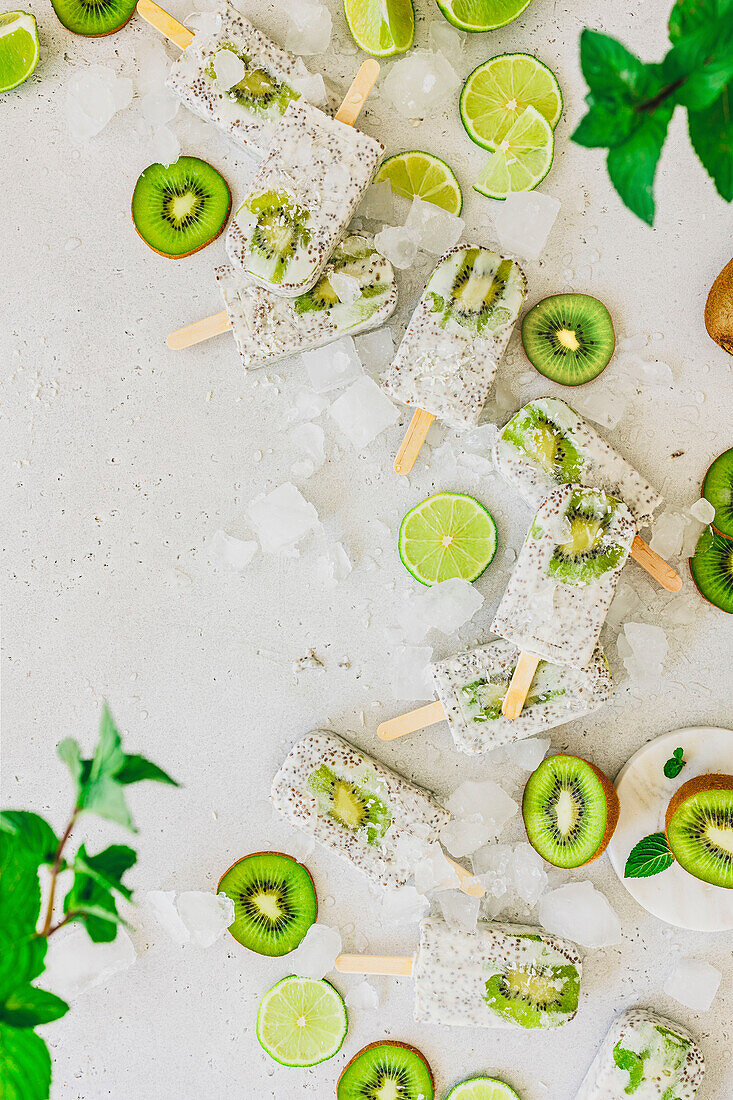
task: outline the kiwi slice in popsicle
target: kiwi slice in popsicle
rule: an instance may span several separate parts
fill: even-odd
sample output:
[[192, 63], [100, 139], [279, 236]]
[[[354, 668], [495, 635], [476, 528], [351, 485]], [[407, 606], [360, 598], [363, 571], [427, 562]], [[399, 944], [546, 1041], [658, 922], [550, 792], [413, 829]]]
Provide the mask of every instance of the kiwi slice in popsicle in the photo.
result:
[[271, 852], [259, 852], [244, 857], [231, 866], [220, 879], [217, 892], [224, 894], [234, 902], [235, 916], [229, 931], [240, 944], [257, 953], [269, 956], [283, 956], [298, 946], [317, 917], [317, 899], [312, 879], [306, 867], [287, 855]]
[[670, 801], [665, 816], [665, 830], [670, 850], [681, 867], [696, 878], [716, 886], [733, 890], [733, 775], [708, 774], [693, 778], [681, 786]]
[[545, 759], [529, 778], [523, 794], [522, 813], [529, 842], [542, 857], [554, 866], [572, 868], [583, 866], [599, 857], [610, 841], [618, 821], [620, 808], [618, 796], [610, 780], [591, 763], [579, 757], [559, 754]]
[[613, 324], [608, 310], [598, 299], [586, 294], [565, 293], [551, 296], [540, 301], [525, 315], [522, 325], [522, 341], [527, 355], [535, 369], [549, 379], [560, 384], [574, 386], [589, 382], [604, 370], [611, 358], [615, 345]]
[[139, 235], [156, 253], [171, 258], [182, 258], [200, 250], [220, 235], [226, 223], [231, 205], [231, 193], [225, 180], [210, 164], [196, 157], [182, 156], [172, 165], [153, 164], [144, 170], [136, 183], [131, 204], [133, 222]]
[[406, 1044], [392, 1041], [384, 1041], [371, 1044], [360, 1051], [346, 1066], [337, 1083], [337, 1100], [430, 1100], [434, 1099], [434, 1082], [432, 1072], [424, 1056], [416, 1049]]
[[53, 8], [62, 25], [74, 33], [89, 37], [99, 37], [108, 35], [121, 29], [130, 19], [135, 9], [136, 0], [51, 0]]

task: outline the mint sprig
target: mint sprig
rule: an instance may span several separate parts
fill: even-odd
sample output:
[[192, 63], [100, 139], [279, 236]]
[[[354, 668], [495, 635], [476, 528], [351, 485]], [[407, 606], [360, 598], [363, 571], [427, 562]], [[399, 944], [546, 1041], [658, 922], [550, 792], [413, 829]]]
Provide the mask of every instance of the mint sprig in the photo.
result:
[[675, 861], [667, 843], [665, 832], [658, 832], [645, 837], [636, 844], [629, 854], [624, 871], [624, 878], [641, 878], [650, 877], [662, 872], [672, 865]]
[[613, 37], [588, 29], [583, 31], [580, 44], [581, 67], [589, 90], [586, 100], [589, 109], [571, 138], [582, 146], [608, 149], [607, 166], [611, 182], [627, 207], [650, 225], [655, 221], [654, 178], [674, 110], [679, 105], [688, 111], [688, 127], [693, 148], [724, 200], [733, 201], [733, 124], [729, 108], [733, 98], [733, 0], [677, 0], [669, 19], [670, 48], [661, 63], [644, 63]]
[[686, 765], [684, 758], [684, 749], [679, 747], [674, 750], [672, 757], [665, 762], [663, 769], [664, 775], [670, 779], [675, 779]]

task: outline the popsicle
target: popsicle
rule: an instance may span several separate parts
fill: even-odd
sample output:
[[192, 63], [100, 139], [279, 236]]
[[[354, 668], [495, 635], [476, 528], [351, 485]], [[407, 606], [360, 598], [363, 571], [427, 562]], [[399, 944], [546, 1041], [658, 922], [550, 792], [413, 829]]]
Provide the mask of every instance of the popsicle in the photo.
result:
[[601, 490], [571, 484], [558, 487], [546, 496], [533, 520], [491, 628], [493, 632], [513, 643], [522, 651], [501, 709], [507, 718], [515, 719], [520, 713], [540, 659], [582, 670], [590, 662], [622, 569], [628, 556], [637, 530], [627, 505]]
[[300, 99], [289, 104], [281, 120], [265, 157], [255, 173], [247, 195], [229, 224], [225, 247], [232, 263], [252, 280], [284, 297], [298, 297], [313, 288], [340, 240], [376, 170], [385, 150], [381, 143], [352, 127], [380, 69], [378, 63], [372, 59], [364, 62], [335, 119]]
[[432, 273], [391, 365], [383, 380], [384, 389], [398, 401], [416, 410], [394, 464], [396, 472], [406, 474], [411, 470], [433, 420], [438, 417], [452, 427], [462, 429], [476, 427], [501, 359], [526, 296], [526, 278], [514, 260], [480, 246], [458, 246], [443, 255]]
[[341, 955], [336, 959], [336, 969], [342, 972], [413, 976], [415, 984], [415, 1019], [419, 1022], [451, 1026], [481, 1026], [493, 1028], [545, 1029], [560, 1026], [574, 1017], [578, 1007], [582, 966], [575, 944], [550, 935], [538, 927], [479, 921], [475, 932], [466, 932], [450, 926], [440, 918], [428, 917], [421, 922], [419, 947], [416, 957]]
[[516, 647], [503, 639], [436, 663], [431, 668], [439, 701], [381, 724], [376, 732], [382, 740], [392, 740], [446, 719], [455, 745], [459, 751], [470, 754], [485, 753], [499, 746], [563, 724], [602, 707], [610, 697], [612, 686], [610, 671], [602, 650], [597, 647], [587, 668], [577, 670], [540, 661], [520, 716], [512, 722], [504, 717], [501, 708], [520, 654]]
[[206, 17], [216, 25], [194, 33], [151, 0], [138, 0], [137, 11], [148, 22], [182, 49], [183, 53], [172, 65], [166, 83], [190, 110], [206, 121], [211, 121], [256, 160], [264, 157], [279, 122], [289, 103], [302, 98], [319, 106], [326, 106], [322, 77], [310, 73], [302, 59], [277, 46], [228, 3]]
[[[405, 779], [329, 731], [318, 730], [310, 733], [295, 745], [273, 780], [271, 798], [274, 807], [296, 827], [313, 835], [316, 840], [349, 861], [372, 881], [386, 888], [396, 888], [406, 884], [414, 871], [399, 840], [413, 829], [419, 830], [425, 842], [437, 842], [441, 828], [452, 818], [430, 793]], [[469, 872], [445, 856], [458, 874], [463, 891], [480, 897], [485, 891]]]
[[655, 1100], [694, 1100], [704, 1075], [704, 1057], [691, 1036], [683, 1027], [647, 1009], [634, 1007], [621, 1014], [613, 1023], [588, 1071], [575, 1100]]
[[249, 281], [232, 267], [225, 265], [214, 269], [226, 307], [225, 311], [184, 327], [170, 334], [167, 339], [168, 347], [182, 349], [231, 329], [245, 370], [263, 366], [305, 350], [321, 347], [345, 335], [355, 335], [378, 327], [390, 317], [397, 303], [397, 290], [391, 263], [377, 252], [370, 238], [351, 234], [339, 243], [321, 277], [312, 289], [295, 299], [282, 298]]
[[[493, 452], [494, 462], [499, 471], [530, 505], [538, 507], [546, 495], [558, 485], [573, 482], [600, 488], [624, 501], [639, 527], [651, 524], [655, 510], [662, 504], [662, 498], [645, 479], [566, 403], [557, 398], [545, 397], [531, 402], [513, 416], [498, 435]], [[637, 535], [632, 546], [631, 556], [669, 591], [679, 591], [683, 583], [678, 574]]]

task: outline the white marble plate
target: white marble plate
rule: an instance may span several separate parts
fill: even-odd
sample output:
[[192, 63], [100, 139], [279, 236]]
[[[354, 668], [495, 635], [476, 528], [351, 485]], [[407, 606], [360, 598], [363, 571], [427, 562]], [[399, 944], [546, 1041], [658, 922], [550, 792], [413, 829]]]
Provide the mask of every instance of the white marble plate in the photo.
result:
[[[674, 864], [664, 872], [646, 879], [624, 879], [624, 868], [631, 849], [646, 835], [663, 830], [665, 813], [670, 798], [683, 783], [701, 774], [715, 772], [733, 775], [733, 731], [721, 728], [695, 727], [669, 732], [642, 747], [619, 772], [615, 782], [621, 805], [619, 823], [608, 849], [613, 868], [627, 890], [643, 908], [669, 924], [692, 930], [720, 931], [733, 929], [733, 889], [728, 890], [699, 881]], [[669, 780], [663, 774], [664, 764], [680, 745], [684, 750], [685, 766], [677, 778]]]

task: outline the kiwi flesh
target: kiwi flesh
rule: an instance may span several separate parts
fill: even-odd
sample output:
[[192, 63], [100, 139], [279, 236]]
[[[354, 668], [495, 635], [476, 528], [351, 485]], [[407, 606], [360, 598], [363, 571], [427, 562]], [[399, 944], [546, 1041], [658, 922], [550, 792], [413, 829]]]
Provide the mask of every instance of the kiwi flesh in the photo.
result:
[[609, 532], [614, 518], [616, 502], [606, 494], [598, 490], [589, 490], [578, 486], [568, 499], [564, 515], [562, 541], [557, 543], [547, 568], [548, 574], [560, 582], [575, 585], [586, 585], [597, 580], [610, 570], [615, 569], [627, 553], [626, 547], [614, 541]]
[[581, 481], [583, 470], [583, 460], [568, 433], [547, 411], [536, 404], [530, 404], [518, 412], [502, 430], [501, 436], [525, 454], [559, 485]]
[[136, 0], [51, 0], [54, 11], [62, 25], [74, 33], [88, 37], [102, 37], [120, 30], [130, 19], [135, 9]]
[[639, 1051], [623, 1047], [621, 1039], [614, 1047], [612, 1053], [615, 1065], [621, 1070], [629, 1074], [629, 1080], [625, 1090], [626, 1094], [631, 1095], [646, 1082], [652, 1082], [655, 1089], [659, 1079], [659, 1067], [664, 1065], [666, 1074], [672, 1085], [665, 1091], [664, 1096], [673, 1097], [677, 1091], [673, 1086], [680, 1083], [678, 1075], [685, 1065], [690, 1047], [690, 1041], [661, 1025], [655, 1025], [643, 1050]]
[[285, 191], [267, 191], [250, 196], [245, 205], [255, 219], [250, 238], [250, 249], [271, 263], [268, 278], [275, 285], [282, 282], [290, 262], [297, 249], [307, 244], [310, 238], [310, 231], [305, 224], [309, 215], [295, 204], [290, 196]]
[[442, 326], [452, 319], [462, 326], [480, 335], [484, 330], [499, 331], [514, 321], [524, 299], [525, 285], [524, 275], [514, 261], [480, 248], [466, 248], [454, 276], [448, 292], [445, 296], [430, 290], [427, 296], [433, 312], [440, 312]]
[[605, 369], [614, 351], [615, 338], [612, 320], [606, 306], [591, 295], [566, 293], [550, 296], [540, 301], [525, 315], [522, 325], [522, 340], [527, 357], [538, 372], [556, 383], [572, 386], [581, 385], [594, 379]]
[[320, 812], [325, 813], [344, 828], [354, 833], [361, 833], [369, 844], [377, 846], [391, 825], [391, 813], [386, 803], [366, 786], [356, 784], [336, 774], [326, 765], [321, 765], [308, 777], [308, 785], [317, 797]]
[[317, 899], [312, 879], [306, 867], [287, 855], [271, 852], [259, 852], [243, 857], [225, 872], [218, 885], [217, 892], [224, 894], [234, 902], [235, 916], [229, 931], [240, 944], [261, 955], [280, 956], [287, 954], [298, 946], [317, 917]]
[[[258, 114], [266, 114], [273, 104], [277, 103], [280, 113], [284, 112], [290, 102], [299, 98], [299, 93], [283, 82], [278, 81], [273, 75], [247, 55], [239, 51], [233, 42], [225, 42], [218, 48], [230, 51], [242, 61], [245, 71], [241, 80], [227, 91], [226, 95], [248, 110]], [[212, 60], [204, 71], [211, 80], [216, 80], [216, 60]]]
[[580, 980], [577, 968], [571, 964], [544, 963], [539, 959], [524, 967], [520, 965], [508, 968], [501, 973], [494, 974], [486, 981], [484, 998], [491, 1009], [501, 1017], [524, 1029], [546, 1028], [563, 1025], [578, 1009]]
[[525, 786], [522, 803], [522, 814], [529, 842], [542, 857], [554, 866], [569, 869], [584, 866], [599, 857], [606, 849], [618, 822], [620, 809], [618, 796], [610, 780], [594, 765], [581, 757], [559, 754], [545, 759], [532, 774]]
[[224, 229], [231, 206], [231, 195], [228, 185], [219, 172], [206, 162], [196, 157], [183, 156], [171, 165], [152, 164], [143, 171], [135, 186], [131, 205], [133, 222], [140, 237], [157, 253], [168, 258], [182, 258], [198, 251], [216, 239]]
[[733, 539], [726, 538], [715, 530], [708, 528], [701, 533], [694, 554], [690, 560], [690, 569], [694, 582], [702, 596], [711, 604], [726, 613], [733, 614]]
[[382, 1041], [368, 1045], [355, 1055], [347, 1065], [338, 1080], [336, 1094], [338, 1100], [434, 1100], [434, 1079], [428, 1062], [418, 1050], [406, 1044], [392, 1041]]
[[336, 272], [349, 275], [359, 280], [361, 298], [372, 298], [380, 294], [388, 294], [391, 284], [383, 277], [385, 273], [380, 270], [375, 271], [370, 281], [367, 277], [375, 251], [365, 238], [355, 235], [341, 242], [333, 254], [325, 271], [313, 288], [294, 299], [294, 308], [297, 313], [319, 312], [338, 307], [341, 303], [329, 280], [330, 273]]
[[733, 355], [733, 260], [731, 260], [715, 279], [707, 297], [704, 314], [705, 326], [709, 335], [728, 354]]
[[670, 849], [679, 865], [695, 878], [722, 888], [733, 889], [733, 775], [713, 773], [696, 777], [683, 784], [670, 801], [665, 816], [665, 831]]
[[[462, 706], [473, 724], [502, 719], [502, 706], [516, 667], [516, 665], [503, 672], [493, 673], [464, 685], [460, 689]], [[528, 694], [523, 705], [523, 711], [539, 704], [543, 704], [565, 694], [565, 688], [551, 689], [542, 673], [546, 666], [545, 662], [540, 662]]]
[[715, 515], [712, 526], [723, 536], [733, 539], [733, 447], [717, 457], [708, 470], [702, 485], [702, 494], [715, 508]]

